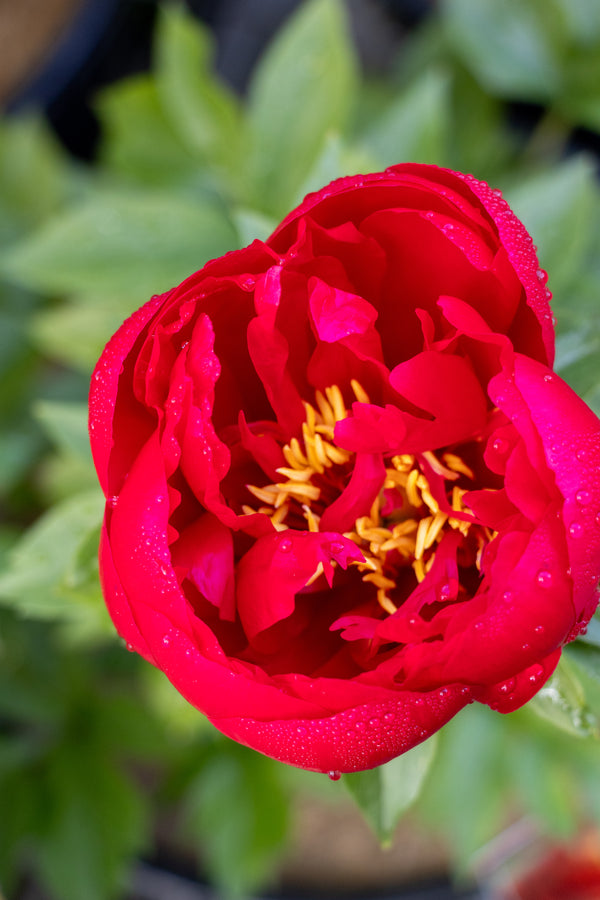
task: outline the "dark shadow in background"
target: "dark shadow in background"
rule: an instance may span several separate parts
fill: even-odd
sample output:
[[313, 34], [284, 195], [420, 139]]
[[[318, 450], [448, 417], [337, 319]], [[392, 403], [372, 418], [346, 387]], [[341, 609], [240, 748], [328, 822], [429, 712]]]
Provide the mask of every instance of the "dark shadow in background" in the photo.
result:
[[[148, 70], [151, 64], [153, 32], [158, 9], [157, 0], [85, 0], [47, 59], [9, 103], [8, 113], [34, 107], [43, 108], [52, 127], [67, 150], [77, 158], [93, 161], [100, 137], [100, 127], [92, 109], [91, 100], [100, 88], [127, 76]], [[188, 0], [187, 7], [213, 31], [216, 48], [215, 69], [237, 93], [243, 95], [253, 68], [263, 49], [290, 14], [301, 4], [303, 0]], [[367, 68], [381, 70], [394, 56], [404, 31], [417, 25], [433, 6], [432, 0], [348, 0], [351, 23], [359, 54]]]

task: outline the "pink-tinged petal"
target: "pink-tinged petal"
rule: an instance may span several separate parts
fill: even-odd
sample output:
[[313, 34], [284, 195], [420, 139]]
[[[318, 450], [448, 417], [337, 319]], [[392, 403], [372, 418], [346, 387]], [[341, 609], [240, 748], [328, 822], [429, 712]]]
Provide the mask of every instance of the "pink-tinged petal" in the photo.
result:
[[213, 631], [195, 615], [182, 591], [171, 562], [165, 531], [164, 500], [165, 481], [155, 438], [144, 448], [132, 470], [112, 515], [108, 533], [113, 553], [114, 566], [131, 608], [135, 609], [136, 623], [146, 642], [149, 656], [188, 700], [208, 715], [251, 715], [261, 717], [270, 713], [279, 717], [313, 716], [322, 713], [322, 706], [282, 694], [265, 675], [262, 682], [241, 663], [225, 655]]
[[250, 454], [268, 478], [270, 483], [275, 483], [280, 479], [276, 469], [286, 464], [281, 448], [281, 443], [276, 440], [275, 433], [281, 438], [280, 428], [273, 423], [265, 422], [259, 422], [247, 424], [244, 412], [240, 410], [238, 422], [241, 444]]
[[546, 458], [564, 500], [562, 520], [565, 531], [574, 590], [573, 597], [578, 618], [590, 619], [598, 603], [596, 588], [600, 574], [600, 479], [598, 475], [600, 456], [600, 422], [594, 414], [563, 380], [534, 361], [519, 355], [515, 362], [515, 384], [525, 403], [542, 442]]
[[155, 662], [144, 637], [137, 625], [133, 610], [124, 591], [115, 568], [109, 539], [107, 534], [106, 523], [102, 525], [99, 554], [101, 583], [108, 611], [118, 633], [125, 641], [129, 649], [138, 653], [145, 659], [151, 663]]
[[311, 278], [308, 283], [310, 314], [319, 340], [331, 343], [344, 339], [351, 335], [370, 335], [379, 347], [379, 338], [373, 328], [378, 314], [373, 305], [358, 295], [337, 289], [316, 278]]
[[555, 497], [550, 495], [543, 482], [530, 462], [524, 442], [518, 442], [507, 461], [505, 477], [505, 490], [508, 498], [516, 508], [534, 523], [539, 522], [544, 516], [549, 505]]
[[425, 351], [396, 367], [390, 374], [390, 383], [395, 390], [410, 403], [424, 411], [428, 418], [421, 419], [406, 413], [404, 417], [407, 427], [406, 452], [418, 452], [439, 447], [470, 438], [485, 427], [487, 412], [486, 398], [469, 362], [461, 357], [430, 351]]
[[333, 577], [332, 560], [345, 569], [351, 560], [362, 560], [363, 556], [354, 542], [336, 533], [301, 531], [288, 530], [259, 538], [237, 565], [237, 607], [243, 627], [250, 640], [276, 623], [290, 616], [294, 611], [296, 594], [303, 589], [320, 567], [323, 571], [330, 585]]
[[456, 554], [461, 541], [460, 533], [448, 532], [443, 538], [437, 549], [433, 565], [427, 576], [412, 592], [396, 612], [380, 621], [376, 631], [376, 639], [381, 644], [388, 642], [409, 643], [431, 639], [440, 635], [440, 627], [438, 615], [428, 615], [428, 608], [440, 603], [443, 607], [456, 601], [459, 586]]
[[460, 249], [471, 265], [479, 269], [486, 270], [491, 268], [495, 257], [495, 248], [491, 247], [489, 241], [485, 240], [481, 233], [477, 233], [473, 228], [471, 223], [465, 225], [459, 222], [453, 217], [446, 214], [431, 212], [426, 212], [421, 214], [443, 234], [445, 238]]
[[497, 550], [475, 601], [458, 606], [446, 630], [444, 641], [433, 645], [422, 645], [407, 649], [403, 654], [406, 677], [405, 685], [417, 689], [429, 684], [459, 681], [468, 684], [491, 684], [513, 676], [560, 647], [576, 620], [571, 596], [573, 582], [567, 573], [568, 561], [564, 530], [557, 508], [548, 511], [544, 519], [532, 533], [513, 531], [496, 538], [494, 544]]
[[336, 444], [343, 448], [357, 453], [372, 454], [399, 452], [399, 448], [404, 446], [407, 432], [406, 415], [391, 403], [382, 408], [373, 404], [355, 403], [352, 407], [352, 415], [336, 424], [334, 434]]
[[334, 621], [330, 627], [331, 631], [339, 631], [342, 639], [347, 641], [370, 640], [374, 638], [379, 621], [369, 616], [353, 615], [345, 615]]
[[222, 717], [212, 719], [213, 723], [225, 734], [239, 742], [286, 763], [319, 772], [341, 773], [363, 770], [383, 764], [420, 743], [440, 728], [470, 701], [469, 692], [461, 686], [451, 685], [429, 693], [399, 691], [393, 698], [347, 709], [334, 715], [301, 720], [281, 719], [259, 720], [246, 716], [235, 719]]
[[560, 659], [562, 650], [559, 648], [545, 658], [531, 665], [514, 677], [509, 678], [493, 685], [473, 689], [473, 698], [480, 702], [485, 703], [495, 710], [504, 713], [512, 712], [528, 702], [543, 686], [553, 673]]
[[192, 582], [206, 599], [220, 610], [221, 617], [231, 621], [235, 620], [234, 561], [232, 533], [213, 514], [205, 513], [185, 530], [172, 549], [173, 564], [180, 584], [186, 577]]
[[337, 499], [325, 509], [320, 522], [320, 528], [325, 531], [345, 532], [353, 529], [356, 519], [361, 516], [368, 515], [370, 509], [381, 489], [386, 477], [385, 468], [381, 455], [357, 453], [353, 471], [349, 482]]
[[276, 417], [286, 434], [292, 436], [300, 430], [304, 415], [304, 409], [300, 395], [288, 371], [289, 345], [287, 340], [276, 326], [276, 318], [281, 299], [281, 266], [274, 266], [257, 282], [255, 298], [257, 316], [249, 322], [247, 333], [248, 347], [255, 369], [261, 380]]
[[501, 244], [506, 250], [511, 264], [524, 287], [528, 305], [535, 315], [540, 325], [547, 356], [548, 365], [552, 365], [554, 358], [554, 331], [549, 304], [550, 295], [546, 288], [546, 277], [540, 268], [533, 241], [520, 220], [514, 214], [498, 190], [490, 188], [485, 182], [477, 180], [473, 176], [454, 173], [458, 175], [478, 198], [491, 218], [498, 233]]
[[505, 530], [516, 524], [516, 520], [521, 516], [519, 509], [510, 501], [505, 490], [485, 490], [470, 491], [465, 494], [463, 501], [474, 514], [480, 523], [495, 531]]
[[[120, 380], [125, 360], [140, 337], [140, 333], [165, 302], [169, 294], [154, 297], [125, 321], [106, 346], [94, 370], [91, 381], [89, 400], [89, 419], [90, 441], [94, 462], [102, 488], [107, 497], [113, 493], [112, 487], [109, 483], [112, 473], [108, 468], [113, 448], [113, 423], [118, 394], [124, 394]], [[127, 425], [119, 430], [119, 444], [131, 437], [131, 442], [136, 442], [140, 428], [146, 430], [148, 415], [132, 399], [128, 401], [124, 419]]]

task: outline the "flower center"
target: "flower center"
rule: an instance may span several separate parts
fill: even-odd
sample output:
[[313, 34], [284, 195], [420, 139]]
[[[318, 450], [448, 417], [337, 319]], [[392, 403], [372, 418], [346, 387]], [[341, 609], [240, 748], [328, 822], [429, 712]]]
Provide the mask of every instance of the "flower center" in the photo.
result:
[[[343, 535], [357, 543], [365, 560], [353, 562], [363, 574], [362, 580], [375, 586], [379, 605], [391, 615], [398, 609], [390, 595], [397, 585], [398, 574], [402, 568], [411, 567], [418, 582], [422, 581], [433, 565], [437, 546], [449, 528], [474, 539], [475, 565], [480, 569], [483, 550], [494, 535], [489, 529], [477, 524], [472, 513], [462, 500], [468, 489], [455, 482], [474, 479], [473, 470], [455, 453], [446, 450], [439, 458], [431, 450], [418, 454], [395, 454], [385, 458], [385, 478], [368, 514], [356, 518], [353, 529]], [[350, 479], [356, 454], [336, 445], [334, 433], [336, 423], [349, 416], [340, 388], [334, 385], [316, 393], [314, 406], [304, 401], [306, 413], [301, 439], [294, 438], [281, 449], [288, 465], [277, 469], [282, 478], [280, 482], [260, 487], [247, 484], [248, 491], [264, 505], [256, 509], [244, 504], [243, 514], [267, 514], [278, 531], [294, 528], [318, 532], [322, 513], [341, 493]], [[368, 395], [357, 381], [351, 380], [351, 386], [357, 402], [370, 403]], [[439, 476], [435, 499], [426, 471]], [[316, 580], [324, 571], [320, 562], [308, 584]]]

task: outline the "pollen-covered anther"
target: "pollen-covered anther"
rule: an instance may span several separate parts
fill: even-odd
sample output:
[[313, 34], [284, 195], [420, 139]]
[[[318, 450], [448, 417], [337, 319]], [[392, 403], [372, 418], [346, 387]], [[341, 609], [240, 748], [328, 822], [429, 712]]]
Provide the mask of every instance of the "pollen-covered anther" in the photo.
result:
[[[361, 573], [362, 581], [375, 587], [377, 602], [390, 615], [398, 609], [391, 596], [396, 588], [400, 567], [410, 566], [417, 581], [422, 581], [434, 564], [437, 545], [449, 528], [467, 537], [476, 520], [463, 499], [468, 490], [456, 483], [461, 479], [474, 480], [474, 472], [458, 454], [446, 451], [437, 456], [432, 450], [416, 454], [399, 453], [387, 458], [383, 484], [367, 515], [358, 516], [352, 529], [343, 535], [356, 543], [363, 555], [363, 560], [352, 560], [349, 564]], [[321, 516], [328, 503], [342, 492], [351, 474], [351, 467], [355, 454], [336, 445], [334, 437], [336, 423], [349, 416], [340, 388], [334, 385], [315, 392], [315, 405], [304, 402], [305, 416], [301, 438], [293, 438], [282, 449], [286, 465], [278, 468], [276, 472], [287, 480], [264, 487], [248, 486], [248, 490], [264, 504], [257, 512], [268, 515], [276, 530], [303, 526], [296, 524], [303, 519], [308, 532], [319, 532]], [[479, 526], [474, 533], [476, 564], [480, 570], [484, 549], [495, 534]], [[426, 472], [433, 472], [445, 481], [445, 511], [439, 506], [443, 499], [434, 497]], [[350, 385], [358, 403], [369, 403], [369, 397], [360, 384], [353, 380]], [[394, 490], [399, 496], [396, 508], [390, 511], [386, 490]], [[306, 584], [311, 586], [324, 572], [320, 564]], [[256, 511], [245, 505], [242, 513], [250, 514]]]

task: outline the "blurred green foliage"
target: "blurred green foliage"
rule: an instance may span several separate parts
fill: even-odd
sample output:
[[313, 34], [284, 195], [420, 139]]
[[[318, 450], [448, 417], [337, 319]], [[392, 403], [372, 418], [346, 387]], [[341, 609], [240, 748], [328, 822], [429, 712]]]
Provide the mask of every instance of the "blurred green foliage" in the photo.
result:
[[[577, 152], [577, 128], [600, 132], [600, 5], [594, 0], [449, 0], [403, 43], [390, 73], [374, 78], [360, 72], [343, 0], [307, 0], [260, 59], [244, 103], [213, 76], [211, 38], [175, 5], [165, 5], [157, 28], [153, 71], [107, 87], [95, 102], [104, 132], [99, 161], [91, 169], [74, 163], [58, 148], [36, 114], [0, 123], [0, 359], [2, 432], [0, 436], [0, 777], [0, 885], [10, 893], [28, 870], [59, 900], [105, 900], [119, 896], [133, 858], [151, 851], [162, 816], [174, 816], [183, 847], [200, 854], [204, 872], [228, 892], [242, 894], [269, 881], [285, 842], [292, 794], [306, 783], [278, 765], [223, 739], [177, 696], [160, 674], [122, 648], [108, 620], [99, 589], [96, 553], [102, 506], [86, 442], [86, 399], [89, 374], [106, 340], [135, 307], [200, 268], [206, 260], [265, 235], [303, 195], [334, 178], [407, 160], [436, 163], [476, 174], [501, 188], [534, 237], [554, 295], [559, 373], [600, 413], [600, 271], [597, 160]], [[458, 869], [517, 812], [532, 814], [547, 832], [566, 834], [587, 816], [600, 820], [597, 717], [600, 713], [600, 624], [593, 622], [587, 637], [572, 644], [555, 676], [528, 708], [505, 717], [474, 706], [450, 723], [438, 737], [380, 770], [344, 779], [381, 839], [390, 840], [399, 817], [416, 801], [416, 812], [451, 841]], [[509, 103], [535, 104], [535, 127], [512, 126]]]

